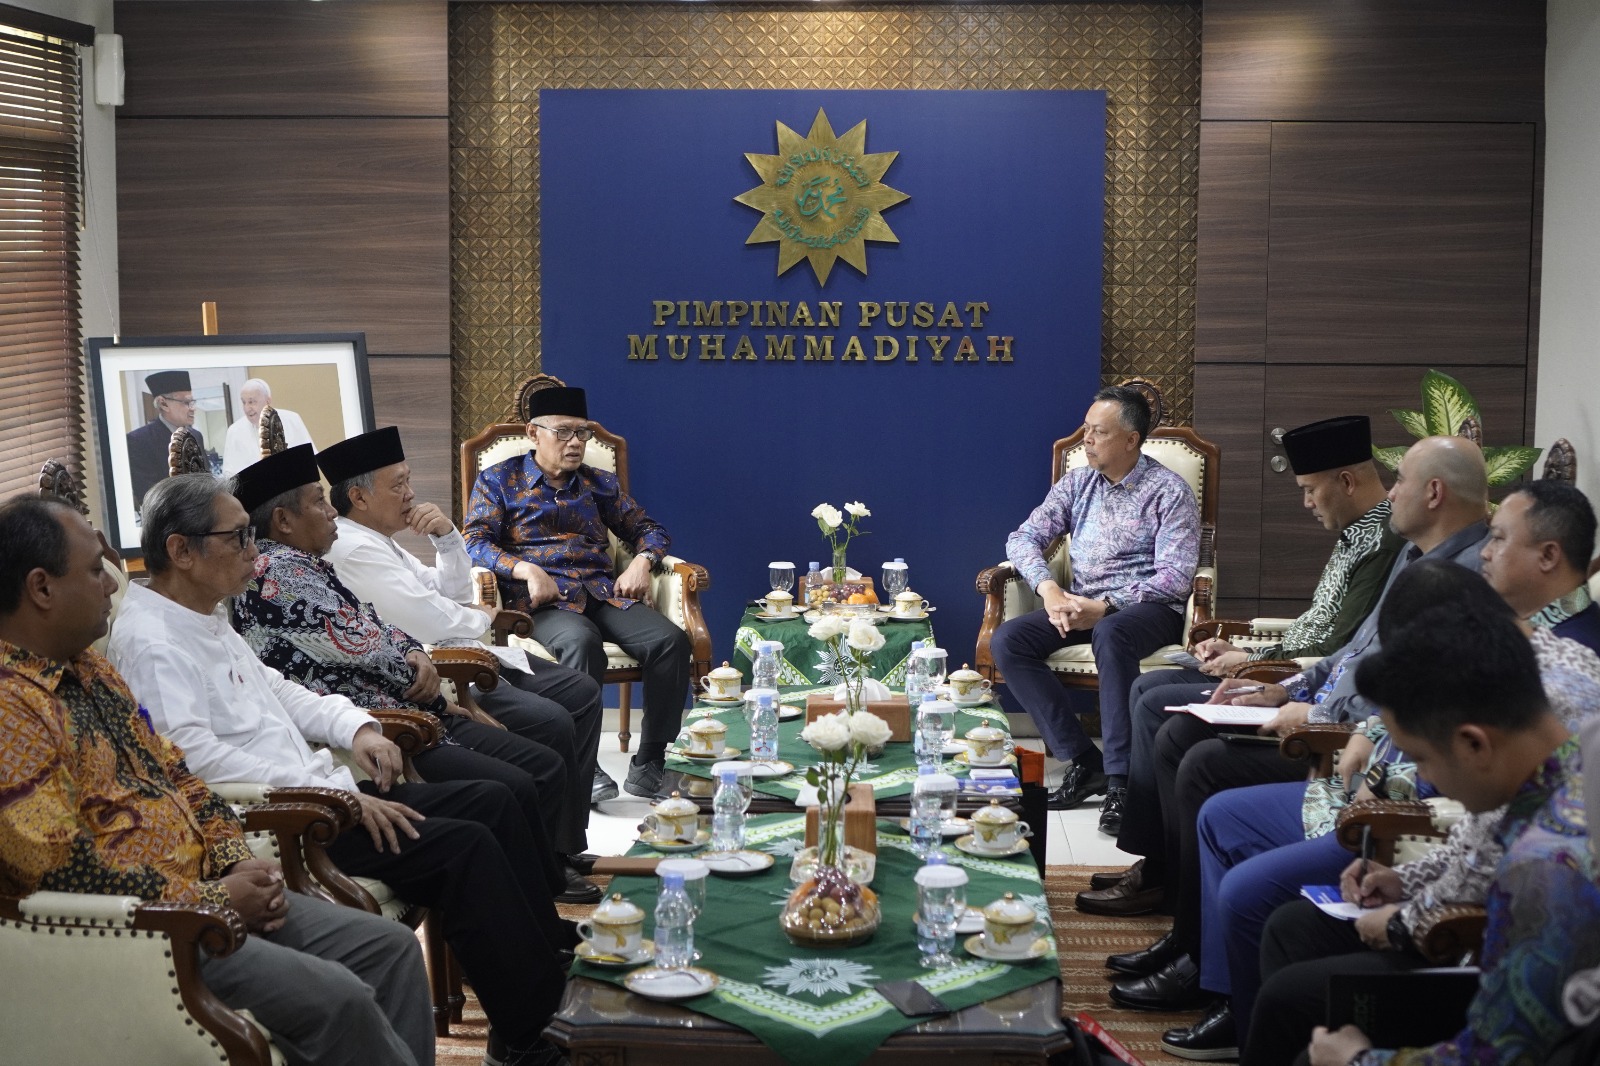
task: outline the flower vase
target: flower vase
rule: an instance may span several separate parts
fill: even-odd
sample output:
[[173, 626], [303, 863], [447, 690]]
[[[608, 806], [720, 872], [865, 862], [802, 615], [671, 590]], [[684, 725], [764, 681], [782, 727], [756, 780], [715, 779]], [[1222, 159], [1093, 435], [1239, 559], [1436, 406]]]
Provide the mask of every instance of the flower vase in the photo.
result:
[[844, 865], [844, 808], [848, 795], [848, 776], [829, 774], [819, 785], [817, 865], [811, 875], [793, 890], [780, 915], [780, 925], [791, 942], [801, 946], [848, 946], [868, 941], [875, 933], [882, 919], [877, 894], [870, 888], [853, 882]]
[[832, 573], [834, 584], [841, 587], [845, 582], [848, 569], [846, 559], [847, 546], [839, 545], [832, 548]]

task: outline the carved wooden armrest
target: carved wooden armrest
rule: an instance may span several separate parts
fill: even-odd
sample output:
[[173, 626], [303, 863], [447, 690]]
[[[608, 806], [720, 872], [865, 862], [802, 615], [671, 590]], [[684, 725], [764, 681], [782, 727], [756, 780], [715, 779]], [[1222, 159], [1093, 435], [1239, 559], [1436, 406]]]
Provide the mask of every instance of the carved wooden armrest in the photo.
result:
[[265, 792], [266, 802], [273, 805], [310, 805], [325, 808], [333, 814], [337, 831], [341, 832], [359, 823], [361, 819], [361, 806], [354, 795], [340, 788], [298, 787], [273, 787]]
[[1476, 960], [1481, 949], [1487, 920], [1486, 908], [1470, 904], [1449, 904], [1427, 911], [1413, 931], [1413, 940], [1424, 957], [1437, 965], [1460, 965], [1469, 960]]
[[1019, 575], [1010, 563], [1002, 563], [995, 566], [986, 568], [978, 573], [975, 584], [978, 593], [985, 596], [1002, 594], [1006, 581], [1021, 579]]
[[1425, 802], [1379, 799], [1356, 801], [1341, 811], [1337, 819], [1335, 832], [1340, 843], [1353, 852], [1359, 853], [1364, 829], [1372, 838], [1382, 842], [1392, 842], [1402, 836], [1444, 836], [1434, 823], [1434, 812]]
[[1231, 669], [1227, 676], [1265, 683], [1278, 684], [1297, 674], [1302, 672], [1302, 667], [1294, 660], [1259, 660], [1244, 662]]
[[686, 592], [702, 592], [712, 587], [708, 569], [700, 564], [669, 556], [652, 568], [656, 572], [661, 573], [669, 570], [684, 579]]
[[1251, 623], [1247, 621], [1212, 618], [1196, 624], [1189, 631], [1189, 643], [1191, 647], [1205, 640], [1212, 639], [1226, 639], [1242, 636], [1250, 636], [1253, 630]]
[[1215, 599], [1215, 571], [1205, 574], [1197, 574], [1193, 580], [1192, 597], [1194, 609], [1194, 620], [1198, 625], [1210, 620], [1216, 608]]
[[1280, 740], [1280, 752], [1287, 758], [1296, 760], [1330, 758], [1334, 754], [1343, 750], [1354, 728], [1350, 723], [1308, 723], [1292, 731]]
[[530, 615], [520, 611], [501, 609], [496, 615], [492, 624], [493, 630], [493, 642], [499, 646], [507, 646], [509, 636], [513, 635], [523, 638], [532, 638], [533, 621]]
[[475, 686], [482, 692], [492, 691], [499, 682], [499, 662], [492, 654], [480, 648], [437, 648], [428, 653], [439, 675], [455, 682], [459, 700], [466, 700], [466, 686]]
[[342, 814], [319, 804], [295, 803], [275, 803], [246, 809], [242, 818], [246, 832], [271, 832], [277, 837], [280, 863], [284, 873], [286, 887], [291, 891], [322, 896], [336, 902], [329, 894], [321, 891], [305, 865], [304, 848], [307, 842], [323, 847], [337, 838], [341, 831]]
[[431, 749], [437, 745], [441, 738], [441, 729], [435, 717], [422, 712], [390, 709], [371, 712], [374, 719], [380, 723], [385, 737], [397, 745], [408, 758]]

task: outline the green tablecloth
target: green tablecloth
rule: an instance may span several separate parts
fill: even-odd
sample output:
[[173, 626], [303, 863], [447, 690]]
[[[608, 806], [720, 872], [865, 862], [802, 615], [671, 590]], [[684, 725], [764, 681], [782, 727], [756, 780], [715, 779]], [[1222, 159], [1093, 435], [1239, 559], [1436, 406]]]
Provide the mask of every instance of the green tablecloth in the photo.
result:
[[[893, 741], [879, 757], [859, 768], [853, 780], [871, 783], [879, 800], [909, 794], [918, 772], [911, 743]], [[779, 758], [794, 764], [796, 772], [781, 778], [758, 779], [754, 784], [757, 792], [792, 800], [803, 790], [805, 769], [819, 761], [817, 752], [798, 736], [804, 725], [803, 716], [779, 723]], [[701, 716], [713, 717], [727, 725], [726, 744], [740, 750], [739, 758], [748, 758], [750, 730], [742, 706], [716, 707], [701, 703], [690, 715], [686, 724]], [[980, 724], [989, 724], [1009, 732], [1008, 719], [994, 702], [975, 707], [957, 709], [955, 735], [959, 737]], [[710, 762], [677, 758], [669, 752], [666, 763], [670, 769], [709, 779], [711, 775]], [[781, 702], [803, 707], [808, 693], [831, 691], [831, 685], [782, 688]], [[943, 764], [944, 771], [960, 777], [968, 774], [966, 762], [952, 759]]]
[[[735, 651], [730, 664], [742, 672], [747, 681], [751, 678], [755, 641], [776, 640], [784, 644], [783, 661], [780, 666], [779, 685], [837, 684], [840, 679], [826, 644], [812, 639], [808, 633], [809, 623], [803, 617], [782, 621], [766, 621], [757, 617], [756, 608], [747, 608], [735, 636]], [[903, 686], [912, 642], [933, 640], [931, 621], [924, 619], [917, 621], [883, 620], [878, 627], [886, 640], [886, 646], [873, 655], [871, 676], [893, 687]]]
[[[716, 991], [684, 1002], [683, 1006], [748, 1030], [787, 1062], [805, 1066], [853, 1066], [868, 1057], [887, 1037], [918, 1023], [897, 1011], [873, 989], [878, 983], [915, 978], [956, 1010], [1059, 976], [1054, 948], [1039, 960], [1014, 964], [988, 962], [965, 954], [957, 937], [957, 965], [938, 971], [920, 967], [912, 916], [917, 896], [912, 877], [920, 865], [905, 835], [889, 821], [879, 821], [879, 855], [873, 887], [879, 895], [883, 923], [871, 941], [854, 947], [815, 949], [793, 946], [778, 926], [778, 913], [792, 888], [787, 876], [791, 856], [803, 846], [804, 817], [777, 813], [750, 819], [746, 846], [775, 854], [772, 869], [741, 880], [710, 876], [705, 911], [696, 925], [696, 946], [704, 955], [698, 965], [719, 975]], [[1028, 855], [1007, 859], [977, 858], [945, 845], [948, 861], [968, 871], [968, 905], [982, 907], [1009, 890], [1046, 917], [1049, 913], [1040, 877]], [[652, 915], [645, 926], [651, 930], [658, 883], [654, 878], [616, 877], [611, 886]], [[621, 985], [626, 972], [578, 963], [573, 973]], [[630, 854], [656, 854], [638, 845]]]

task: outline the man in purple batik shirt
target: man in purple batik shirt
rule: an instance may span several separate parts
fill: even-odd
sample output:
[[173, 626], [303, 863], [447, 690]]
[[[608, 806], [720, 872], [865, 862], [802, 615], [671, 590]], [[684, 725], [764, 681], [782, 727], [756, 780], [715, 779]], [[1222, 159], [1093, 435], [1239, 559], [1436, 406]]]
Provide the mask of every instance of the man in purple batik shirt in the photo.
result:
[[[1194, 492], [1184, 479], [1140, 451], [1152, 421], [1149, 406], [1139, 391], [1119, 385], [1098, 391], [1084, 421], [1084, 444], [1088, 465], [1068, 471], [1006, 543], [1009, 561], [1043, 600], [1043, 608], [1004, 623], [994, 634], [991, 651], [1012, 696], [1030, 716], [1055, 757], [1072, 762], [1062, 784], [1049, 796], [1050, 809], [1069, 809], [1104, 790], [1100, 829], [1113, 834], [1120, 823], [1130, 747], [1128, 695], [1142, 659], [1165, 645], [1182, 642], [1182, 623], [1198, 560], [1199, 516]], [[1063, 647], [1090, 642], [1098, 673], [1104, 755], [1097, 749], [1073, 713], [1068, 694], [1045, 660]], [[1070, 534], [1071, 591], [1062, 589], [1053, 578], [1043, 552], [1061, 534]]]

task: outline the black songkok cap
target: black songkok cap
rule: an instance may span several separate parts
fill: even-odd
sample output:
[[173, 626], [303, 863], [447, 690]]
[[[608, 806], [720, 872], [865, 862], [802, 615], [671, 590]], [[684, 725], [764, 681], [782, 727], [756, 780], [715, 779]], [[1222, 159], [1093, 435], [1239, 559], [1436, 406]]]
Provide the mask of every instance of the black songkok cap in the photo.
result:
[[145, 379], [145, 383], [152, 396], [161, 396], [192, 390], [189, 372], [182, 370], [160, 371], [149, 375]]
[[332, 486], [367, 473], [404, 462], [405, 456], [397, 427], [391, 426], [356, 436], [330, 446], [316, 455], [317, 463]]
[[550, 387], [533, 392], [527, 402], [527, 421], [549, 415], [574, 417], [588, 419], [585, 389], [569, 387]]
[[1372, 460], [1371, 425], [1368, 416], [1339, 416], [1292, 429], [1283, 435], [1282, 443], [1293, 471], [1297, 475], [1305, 475], [1352, 466]]
[[239, 471], [234, 480], [232, 492], [247, 512], [253, 512], [263, 504], [283, 493], [320, 481], [313, 445], [303, 444], [269, 456]]

